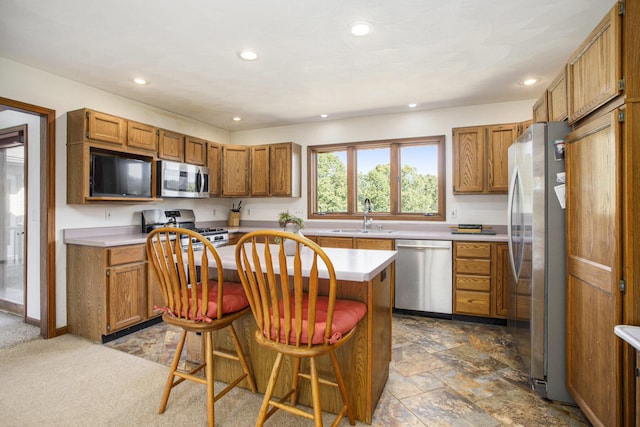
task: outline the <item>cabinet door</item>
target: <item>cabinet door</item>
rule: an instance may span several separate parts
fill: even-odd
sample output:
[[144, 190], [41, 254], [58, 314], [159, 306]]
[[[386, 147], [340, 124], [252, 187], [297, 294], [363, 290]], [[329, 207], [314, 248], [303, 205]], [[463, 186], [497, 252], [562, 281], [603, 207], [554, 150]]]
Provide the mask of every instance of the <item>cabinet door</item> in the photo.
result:
[[548, 105], [547, 94], [546, 90], [543, 94], [533, 106], [533, 123], [549, 122], [548, 109]]
[[222, 148], [220, 144], [208, 142], [207, 147], [207, 166], [210, 170], [209, 181], [210, 196], [219, 196], [221, 191], [220, 175], [221, 165], [221, 154]]
[[123, 146], [126, 140], [126, 125], [124, 119], [95, 111], [87, 110], [87, 132], [86, 137], [89, 139]]
[[184, 155], [186, 163], [192, 164], [200, 166], [204, 166], [207, 160], [206, 153], [206, 141], [194, 137], [186, 136], [184, 144]]
[[570, 125], [619, 95], [618, 83], [621, 78], [622, 71], [621, 58], [621, 17], [618, 13], [618, 5], [616, 1], [616, 4], [569, 59], [567, 69], [568, 103], [568, 121]]
[[300, 166], [301, 148], [299, 145], [291, 143], [284, 143], [280, 144], [272, 144], [270, 147], [270, 195], [276, 197], [300, 197], [300, 189], [301, 173]]
[[567, 107], [567, 95], [566, 72], [566, 67], [564, 67], [560, 73], [551, 84], [548, 89], [548, 99], [549, 121], [562, 121], [566, 119], [568, 114]]
[[495, 252], [496, 258], [494, 264], [494, 269], [492, 295], [492, 313], [494, 317], [506, 318], [508, 314], [508, 280], [510, 267], [509, 262], [508, 244], [502, 243], [495, 243], [496, 250]]
[[222, 195], [231, 197], [240, 196], [245, 196], [249, 195], [249, 189], [250, 181], [249, 174], [250, 154], [249, 147], [245, 146], [229, 145], [223, 145], [222, 152], [222, 173], [221, 177], [222, 185]]
[[394, 246], [394, 240], [390, 239], [363, 238], [354, 238], [354, 249], [368, 249], [389, 250], [393, 250]]
[[269, 196], [269, 152], [270, 154], [269, 145], [260, 145], [256, 146], [251, 146], [251, 196]]
[[507, 193], [509, 184], [508, 169], [508, 147], [517, 139], [518, 133], [518, 124], [510, 124], [508, 125], [501, 125], [489, 126], [487, 132], [488, 174], [487, 191], [491, 193]]
[[459, 128], [453, 129], [453, 193], [480, 193], [484, 191], [485, 173], [485, 134], [484, 127], [470, 127], [466, 128]]
[[[567, 387], [585, 413], [589, 413], [593, 425], [622, 425], [620, 403], [622, 398], [622, 370], [621, 343], [612, 332], [615, 325], [623, 323], [623, 294], [619, 288], [619, 280], [624, 277], [622, 258], [622, 237], [623, 187], [621, 183], [624, 170], [632, 177], [632, 167], [623, 167], [620, 155], [622, 151], [621, 131], [616, 110], [573, 130], [566, 138], [566, 175], [567, 197], [566, 203], [567, 243]], [[626, 190], [629, 197], [625, 202], [632, 203], [631, 187]], [[595, 372], [599, 375], [584, 375]]]
[[129, 147], [142, 149], [157, 152], [157, 144], [158, 134], [157, 128], [145, 124], [129, 121], [127, 123], [127, 146]]
[[158, 155], [161, 159], [179, 162], [184, 162], [184, 136], [180, 134], [161, 129], [159, 132], [158, 149]]
[[145, 262], [127, 265], [112, 267], [107, 270], [108, 316], [108, 320], [107, 331], [111, 333], [135, 324], [141, 322], [146, 319], [147, 305], [146, 295], [147, 289], [145, 270], [146, 266]]
[[353, 239], [345, 237], [334, 237], [318, 236], [316, 241], [319, 246], [323, 247], [346, 248], [353, 248]]

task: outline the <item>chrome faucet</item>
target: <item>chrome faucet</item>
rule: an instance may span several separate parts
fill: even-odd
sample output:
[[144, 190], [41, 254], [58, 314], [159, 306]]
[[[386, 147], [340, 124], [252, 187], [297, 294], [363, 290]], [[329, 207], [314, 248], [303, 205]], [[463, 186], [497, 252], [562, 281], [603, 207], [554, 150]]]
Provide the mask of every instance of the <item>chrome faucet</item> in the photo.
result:
[[363, 203], [363, 232], [367, 232], [368, 226], [372, 223], [372, 219], [367, 220], [367, 215], [372, 211], [370, 199], [366, 197]]

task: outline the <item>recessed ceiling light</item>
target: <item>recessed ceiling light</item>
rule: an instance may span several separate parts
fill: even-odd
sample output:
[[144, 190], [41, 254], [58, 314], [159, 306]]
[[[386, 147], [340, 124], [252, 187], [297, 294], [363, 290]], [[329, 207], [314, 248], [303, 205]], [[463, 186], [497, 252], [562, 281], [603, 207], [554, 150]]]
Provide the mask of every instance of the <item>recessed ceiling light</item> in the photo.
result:
[[412, 103], [408, 104], [408, 106], [409, 108], [413, 108], [417, 107], [417, 104], [415, 103]]
[[236, 121], [241, 121], [242, 119], [241, 117], [237, 116], [233, 117], [233, 120]]
[[239, 55], [241, 59], [245, 60], [250, 61], [256, 60], [258, 58], [258, 54], [254, 51], [252, 50], [246, 49], [241, 51], [237, 54]]
[[523, 85], [528, 86], [535, 84], [538, 80], [534, 78], [528, 78], [530, 79], [526, 79], [523, 81], [522, 82]]
[[133, 82], [139, 85], [144, 85], [148, 84], [148, 81], [142, 78], [135, 78], [134, 77]]
[[352, 35], [360, 37], [361, 36], [365, 36], [369, 34], [373, 31], [373, 26], [371, 23], [364, 21], [359, 21], [352, 24], [351, 25], [350, 30], [352, 34]]
[[329, 116], [326, 114], [321, 114], [320, 117], [322, 118], [326, 118]]

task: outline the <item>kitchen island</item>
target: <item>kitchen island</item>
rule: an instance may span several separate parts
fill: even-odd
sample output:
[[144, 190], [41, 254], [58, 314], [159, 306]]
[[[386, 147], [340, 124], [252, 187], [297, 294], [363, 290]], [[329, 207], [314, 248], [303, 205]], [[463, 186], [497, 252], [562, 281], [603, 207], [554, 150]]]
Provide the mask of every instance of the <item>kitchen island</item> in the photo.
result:
[[[396, 251], [325, 248], [325, 252], [333, 262], [338, 282], [336, 297], [361, 301], [367, 305], [367, 313], [358, 325], [355, 336], [339, 350], [337, 354], [356, 419], [370, 424], [378, 401], [388, 378], [391, 355], [393, 289], [392, 284], [392, 265], [397, 255]], [[277, 354], [257, 344], [254, 339], [256, 326], [253, 316], [249, 314], [234, 323], [260, 393], [264, 393], [275, 358]], [[216, 358], [215, 379], [228, 383], [238, 375], [241, 369], [237, 363], [221, 358]], [[342, 400], [337, 388], [321, 386], [322, 409], [336, 414], [342, 408]], [[235, 246], [218, 248], [226, 278], [236, 280]], [[233, 348], [229, 334], [225, 331], [218, 331], [215, 340], [216, 348], [229, 351]], [[299, 403], [311, 405], [311, 396], [309, 382], [301, 381]], [[318, 369], [323, 374], [332, 372], [329, 358], [321, 358]], [[287, 389], [283, 383], [279, 382], [274, 395], [281, 396]], [[290, 371], [292, 367], [291, 360], [285, 360], [282, 369]]]

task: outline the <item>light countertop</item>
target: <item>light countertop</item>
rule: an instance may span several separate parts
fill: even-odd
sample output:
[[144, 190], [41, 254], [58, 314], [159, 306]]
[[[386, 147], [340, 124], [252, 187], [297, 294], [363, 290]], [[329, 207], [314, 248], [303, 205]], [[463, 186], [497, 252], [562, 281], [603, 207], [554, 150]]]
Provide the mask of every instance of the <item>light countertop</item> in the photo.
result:
[[[338, 280], [365, 282], [371, 280], [396, 259], [397, 255], [397, 251], [383, 250], [370, 250], [335, 248], [323, 248], [323, 249], [332, 262]], [[227, 247], [216, 248], [221, 259], [223, 268], [231, 270], [237, 270], [235, 255], [236, 246], [225, 246]], [[301, 251], [303, 270], [306, 276], [311, 265], [312, 257], [312, 251], [308, 249]], [[328, 273], [326, 268], [320, 262], [318, 266], [319, 276], [322, 278], [328, 278]], [[293, 271], [293, 261], [294, 257], [291, 256], [286, 258], [289, 271]], [[272, 254], [277, 253], [278, 245], [272, 245]], [[261, 243], [259, 250], [262, 255], [263, 248]]]
[[[300, 231], [303, 235], [314, 236], [375, 238], [382, 239], [409, 239], [430, 240], [463, 241], [508, 242], [508, 236], [501, 228], [496, 235], [477, 234], [452, 234], [447, 225], [441, 225], [432, 227], [420, 226], [411, 227], [406, 225], [386, 226], [386, 229], [379, 230], [374, 226], [369, 232], [364, 233], [353, 227], [318, 227], [310, 225]], [[73, 229], [67, 229], [63, 231], [63, 240], [65, 244], [71, 244], [100, 247], [109, 247], [126, 245], [141, 244], [146, 242], [147, 234], [141, 233], [139, 226], [122, 226], [118, 227], [108, 227]], [[227, 228], [230, 233], [244, 233], [261, 229], [276, 229], [276, 227], [266, 226], [240, 226]], [[338, 232], [333, 231], [337, 229], [343, 230]]]

